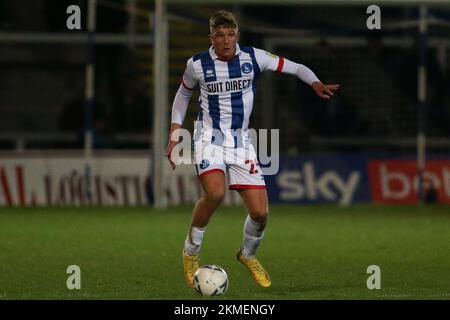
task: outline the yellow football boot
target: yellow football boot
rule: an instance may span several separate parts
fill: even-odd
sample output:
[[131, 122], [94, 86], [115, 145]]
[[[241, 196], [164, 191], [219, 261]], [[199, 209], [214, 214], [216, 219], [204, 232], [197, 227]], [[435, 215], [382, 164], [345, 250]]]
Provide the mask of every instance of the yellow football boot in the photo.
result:
[[185, 278], [187, 283], [190, 288], [194, 288], [193, 281], [194, 275], [197, 270], [199, 267], [199, 257], [198, 255], [192, 256], [185, 254], [184, 248], [182, 252], [183, 260], [183, 265]]
[[252, 277], [257, 284], [262, 287], [267, 288], [271, 286], [271, 280], [269, 275], [259, 261], [255, 258], [245, 258], [242, 254], [242, 247], [237, 253], [237, 260], [239, 261], [247, 267], [250, 272], [252, 276]]

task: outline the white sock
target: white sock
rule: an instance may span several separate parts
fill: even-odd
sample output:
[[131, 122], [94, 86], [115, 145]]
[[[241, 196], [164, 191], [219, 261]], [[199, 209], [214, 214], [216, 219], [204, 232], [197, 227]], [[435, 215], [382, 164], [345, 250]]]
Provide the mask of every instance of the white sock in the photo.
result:
[[264, 236], [265, 223], [260, 223], [255, 221], [248, 215], [245, 221], [244, 226], [244, 237], [242, 249], [242, 253], [245, 258], [253, 258], [255, 255], [260, 243]]
[[[188, 233], [187, 237], [186, 237], [184, 249], [186, 254], [191, 256], [198, 255], [200, 250], [203, 238], [204, 233], [206, 229], [206, 227], [201, 228], [197, 227], [192, 227]], [[190, 231], [190, 236], [189, 234]]]

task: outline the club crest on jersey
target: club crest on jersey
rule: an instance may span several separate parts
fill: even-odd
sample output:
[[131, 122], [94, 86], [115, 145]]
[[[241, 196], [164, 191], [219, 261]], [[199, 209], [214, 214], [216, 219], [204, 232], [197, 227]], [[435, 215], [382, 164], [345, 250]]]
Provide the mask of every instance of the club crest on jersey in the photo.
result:
[[202, 162], [200, 164], [200, 168], [203, 169], [207, 168], [209, 165], [210, 164], [209, 160], [202, 160]]
[[253, 68], [251, 63], [247, 62], [243, 64], [242, 65], [241, 67], [242, 73], [247, 74], [251, 73]]

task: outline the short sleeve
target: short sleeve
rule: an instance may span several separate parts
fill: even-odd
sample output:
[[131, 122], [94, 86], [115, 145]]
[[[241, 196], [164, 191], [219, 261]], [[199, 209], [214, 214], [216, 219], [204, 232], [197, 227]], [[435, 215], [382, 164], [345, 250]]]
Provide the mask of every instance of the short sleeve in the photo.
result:
[[267, 70], [272, 71], [280, 71], [280, 67], [282, 67], [282, 58], [274, 54], [267, 52], [267, 51], [256, 48], [254, 48], [255, 56], [255, 58], [258, 64], [261, 71], [262, 72]]
[[187, 89], [191, 90], [195, 88], [197, 86], [198, 82], [193, 64], [193, 60], [191, 57], [187, 62], [187, 66], [182, 79], [182, 83]]

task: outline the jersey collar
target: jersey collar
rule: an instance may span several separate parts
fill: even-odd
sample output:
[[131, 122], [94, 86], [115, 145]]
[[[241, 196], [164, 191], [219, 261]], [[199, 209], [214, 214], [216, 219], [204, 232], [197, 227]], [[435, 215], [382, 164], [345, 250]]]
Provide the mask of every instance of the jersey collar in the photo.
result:
[[[218, 57], [215, 52], [213, 47], [212, 45], [209, 49], [209, 53], [212, 59], [213, 60], [219, 59], [218, 58]], [[235, 56], [240, 54], [241, 52], [239, 45], [236, 42], [236, 49]]]

